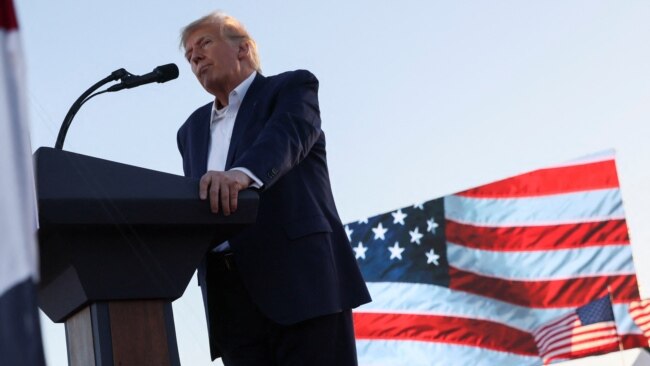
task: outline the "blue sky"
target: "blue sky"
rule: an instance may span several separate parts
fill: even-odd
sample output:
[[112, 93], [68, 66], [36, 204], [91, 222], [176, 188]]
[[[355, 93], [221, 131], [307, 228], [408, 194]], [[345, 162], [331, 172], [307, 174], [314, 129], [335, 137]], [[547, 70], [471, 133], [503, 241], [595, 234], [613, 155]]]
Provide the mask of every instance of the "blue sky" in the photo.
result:
[[[182, 175], [174, 134], [193, 109], [211, 100], [194, 79], [178, 47], [178, 29], [213, 9], [222, 9], [243, 21], [259, 45], [265, 75], [300, 68], [310, 69], [321, 81], [320, 100], [333, 188], [342, 220], [350, 221], [610, 148], [616, 149], [624, 199], [641, 286], [650, 286], [650, 268], [643, 268], [639, 259], [649, 257], [650, 181], [650, 67], [650, 4], [646, 1], [345, 1], [309, 2], [292, 0], [256, 2], [248, 0], [167, 2], [118, 0], [100, 3], [72, 0], [45, 2], [15, 0], [27, 59], [28, 93], [33, 147], [53, 146], [61, 122], [72, 102], [91, 85], [122, 66], [134, 74], [145, 74], [156, 66], [174, 61], [182, 71], [178, 80], [99, 96], [86, 104], [74, 120], [65, 145], [66, 150]], [[173, 304], [182, 364], [209, 365], [207, 339], [198, 289], [192, 283], [183, 298]], [[63, 327], [43, 320], [49, 365], [66, 365]]]

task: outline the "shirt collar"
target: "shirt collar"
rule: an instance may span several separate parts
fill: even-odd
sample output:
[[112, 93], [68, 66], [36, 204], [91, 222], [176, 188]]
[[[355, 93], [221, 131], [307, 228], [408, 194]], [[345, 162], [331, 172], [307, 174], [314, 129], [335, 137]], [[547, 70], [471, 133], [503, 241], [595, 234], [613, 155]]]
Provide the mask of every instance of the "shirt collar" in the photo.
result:
[[234, 107], [237, 111], [239, 107], [246, 94], [256, 75], [256, 72], [254, 71], [232, 91], [229, 95], [229, 105], [221, 109], [217, 109], [216, 97], [213, 103], [212, 111], [213, 119], [215, 115], [220, 115], [224, 113], [229, 108]]

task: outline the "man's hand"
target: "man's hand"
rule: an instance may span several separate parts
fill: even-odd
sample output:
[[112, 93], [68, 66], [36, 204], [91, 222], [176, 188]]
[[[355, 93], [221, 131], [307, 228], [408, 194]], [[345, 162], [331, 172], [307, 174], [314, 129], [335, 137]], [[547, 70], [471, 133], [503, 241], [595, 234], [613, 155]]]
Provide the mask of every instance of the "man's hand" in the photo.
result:
[[237, 208], [238, 196], [238, 192], [249, 187], [251, 183], [251, 178], [241, 171], [235, 170], [225, 172], [219, 171], [209, 171], [201, 177], [199, 188], [200, 200], [206, 200], [209, 195], [211, 210], [214, 214], [218, 213], [220, 208], [225, 216], [229, 216], [231, 212], [235, 212]]

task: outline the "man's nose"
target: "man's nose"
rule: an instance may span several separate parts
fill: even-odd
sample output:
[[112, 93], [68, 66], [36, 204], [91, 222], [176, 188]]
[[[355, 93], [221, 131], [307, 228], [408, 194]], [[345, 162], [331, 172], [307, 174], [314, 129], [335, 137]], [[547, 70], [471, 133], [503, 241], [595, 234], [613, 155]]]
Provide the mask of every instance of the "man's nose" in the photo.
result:
[[196, 65], [200, 61], [202, 60], [203, 56], [200, 52], [196, 51], [193, 51], [191, 55], [190, 60], [191, 63]]

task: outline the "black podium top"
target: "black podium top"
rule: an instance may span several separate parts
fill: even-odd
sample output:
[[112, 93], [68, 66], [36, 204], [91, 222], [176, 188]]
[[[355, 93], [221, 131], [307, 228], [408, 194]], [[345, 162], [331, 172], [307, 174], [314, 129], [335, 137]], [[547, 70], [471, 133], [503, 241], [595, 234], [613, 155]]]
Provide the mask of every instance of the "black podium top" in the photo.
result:
[[41, 267], [41, 281], [39, 287], [39, 299], [42, 310], [55, 322], [63, 321], [78, 309], [92, 302], [127, 299], [175, 299], [181, 296], [204, 255], [211, 247], [224, 241], [255, 220], [257, 212], [258, 194], [251, 189], [240, 192], [238, 210], [229, 216], [211, 214], [208, 201], [201, 201], [198, 196], [198, 180], [109, 161], [65, 151], [42, 147], [34, 153], [39, 214], [39, 232]]

